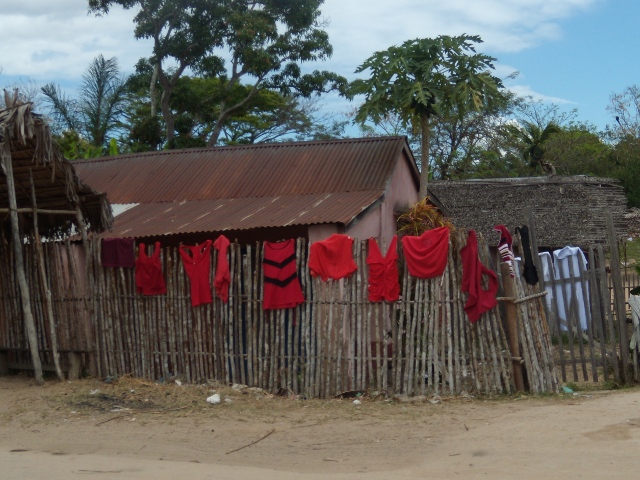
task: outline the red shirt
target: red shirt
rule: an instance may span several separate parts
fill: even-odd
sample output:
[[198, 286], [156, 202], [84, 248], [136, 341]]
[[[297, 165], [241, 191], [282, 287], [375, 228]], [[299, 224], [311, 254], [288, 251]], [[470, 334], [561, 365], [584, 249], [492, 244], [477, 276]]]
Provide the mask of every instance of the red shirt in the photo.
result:
[[207, 240], [203, 243], [195, 246], [180, 246], [179, 250], [183, 263], [186, 272], [189, 277], [191, 286], [191, 303], [193, 307], [198, 305], [212, 303], [212, 297], [210, 279], [210, 271], [211, 263], [210, 256], [211, 240]]
[[217, 240], [213, 243], [213, 247], [218, 250], [218, 255], [215, 278], [214, 281], [214, 286], [216, 290], [216, 294], [224, 303], [228, 302], [230, 279], [230, 271], [227, 256], [227, 250], [230, 244], [229, 240], [224, 235], [220, 235]]
[[291, 239], [283, 242], [275, 243], [264, 241], [264, 248], [263, 271], [264, 286], [263, 309], [281, 309], [294, 307], [304, 302], [304, 298], [297, 273], [295, 249], [295, 241]]
[[350, 276], [358, 268], [354, 261], [352, 251], [353, 239], [346, 235], [334, 234], [325, 240], [316, 242], [311, 245], [310, 250], [309, 266], [311, 275], [314, 277], [320, 276], [324, 282], [331, 278], [336, 280]]
[[[491, 309], [497, 305], [496, 295], [498, 288], [498, 281], [496, 273], [482, 265], [478, 256], [478, 246], [476, 234], [474, 230], [470, 230], [466, 246], [461, 249], [461, 255], [463, 271], [462, 284], [462, 292], [468, 292], [468, 298], [465, 304], [464, 309], [468, 317], [471, 322], [476, 322], [483, 313]], [[489, 285], [486, 291], [482, 287], [482, 275], [487, 275], [489, 279]]]

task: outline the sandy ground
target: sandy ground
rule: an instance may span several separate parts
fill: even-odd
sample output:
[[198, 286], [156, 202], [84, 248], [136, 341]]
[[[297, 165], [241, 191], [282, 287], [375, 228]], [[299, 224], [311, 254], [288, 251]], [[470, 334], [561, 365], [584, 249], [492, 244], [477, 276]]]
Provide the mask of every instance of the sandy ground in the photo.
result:
[[109, 384], [91, 379], [70, 383], [49, 381], [41, 388], [24, 376], [0, 378], [0, 479], [95, 479], [326, 479], [511, 478], [636, 478], [640, 469], [640, 389], [543, 397], [518, 396], [488, 399], [442, 398], [438, 404], [427, 401], [408, 403], [392, 399], [361, 397], [361, 405], [353, 405], [353, 399], [309, 401], [216, 387], [220, 395], [231, 400], [215, 406], [205, 403], [212, 386], [159, 385], [126, 378]]

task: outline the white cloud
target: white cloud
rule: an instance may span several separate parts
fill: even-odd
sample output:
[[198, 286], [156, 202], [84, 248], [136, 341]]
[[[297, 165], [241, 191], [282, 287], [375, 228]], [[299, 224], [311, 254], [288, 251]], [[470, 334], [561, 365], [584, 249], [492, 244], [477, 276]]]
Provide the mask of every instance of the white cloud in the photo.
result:
[[[562, 37], [563, 33], [559, 22], [586, 10], [602, 0], [445, 0], [326, 0], [321, 8], [324, 16], [330, 22], [327, 28], [334, 51], [333, 59], [321, 66], [352, 78], [355, 68], [374, 52], [413, 38], [432, 37], [439, 35], [478, 34], [486, 41], [479, 50], [498, 57], [501, 52], [518, 52]], [[41, 82], [79, 83], [82, 74], [93, 58], [99, 54], [109, 57], [117, 57], [123, 72], [131, 73], [137, 60], [151, 53], [151, 42], [134, 40], [134, 12], [115, 7], [106, 16], [87, 15], [87, 0], [4, 0], [0, 15], [3, 38], [13, 40], [0, 42], [0, 81], [10, 78], [29, 77]], [[496, 64], [498, 76], [503, 77], [518, 69]], [[526, 91], [527, 86], [519, 86], [520, 91]]]
[[552, 103], [561, 105], [565, 105], [576, 104], [576, 102], [562, 98], [558, 97], [550, 96], [534, 91], [529, 85], [510, 85], [506, 87], [510, 91], [521, 97], [530, 97], [536, 101], [540, 100], [546, 103]]
[[0, 65], [5, 76], [28, 77], [44, 81], [79, 78], [89, 64], [98, 54], [103, 54], [106, 58], [117, 57], [123, 70], [131, 72], [138, 59], [149, 54], [150, 48], [148, 42], [136, 41], [133, 36], [133, 12], [114, 7], [107, 16], [99, 17], [87, 14], [87, 2], [75, 0], [57, 0], [53, 2], [25, 0], [0, 11], [0, 22], [3, 26], [3, 37], [17, 40], [0, 43]]

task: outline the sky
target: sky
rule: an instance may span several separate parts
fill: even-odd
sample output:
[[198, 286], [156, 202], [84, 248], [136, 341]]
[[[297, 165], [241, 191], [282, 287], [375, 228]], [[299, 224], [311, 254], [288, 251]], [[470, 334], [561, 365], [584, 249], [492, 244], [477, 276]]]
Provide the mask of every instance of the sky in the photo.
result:
[[[495, 75], [504, 78], [517, 71], [516, 79], [504, 81], [507, 88], [517, 93], [555, 104], [565, 110], [578, 109], [578, 120], [590, 122], [601, 130], [614, 121], [606, 110], [611, 95], [640, 82], [640, 63], [637, 56], [640, 45], [637, 25], [640, 18], [640, 2], [633, 0], [325, 0], [321, 10], [335, 52], [330, 60], [309, 67], [330, 70], [354, 80], [354, 70], [371, 54], [410, 39], [463, 34], [479, 35], [484, 41], [477, 50], [497, 58]], [[0, 85], [57, 83], [71, 95], [81, 83], [83, 71], [99, 53], [106, 58], [116, 57], [124, 74], [132, 73], [136, 60], [151, 53], [151, 43], [133, 38], [133, 13], [114, 6], [108, 15], [100, 17], [87, 14], [87, 0], [0, 0], [0, 23], [3, 33], [0, 45]], [[332, 98], [328, 105], [335, 114], [341, 114], [357, 106], [343, 99]]]

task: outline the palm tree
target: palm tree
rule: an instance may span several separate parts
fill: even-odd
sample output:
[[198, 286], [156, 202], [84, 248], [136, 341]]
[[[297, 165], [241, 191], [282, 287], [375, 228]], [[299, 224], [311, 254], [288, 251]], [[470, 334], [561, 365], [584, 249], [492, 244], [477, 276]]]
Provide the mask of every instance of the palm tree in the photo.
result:
[[541, 167], [544, 172], [550, 175], [555, 174], [555, 167], [545, 159], [545, 145], [550, 138], [555, 134], [561, 132], [561, 127], [554, 122], [550, 122], [543, 128], [535, 123], [526, 121], [520, 126], [510, 125], [507, 127], [508, 131], [521, 145], [521, 153], [524, 160], [528, 163], [531, 168]]
[[126, 94], [125, 81], [120, 74], [116, 57], [105, 59], [101, 54], [92, 61], [83, 77], [83, 81], [78, 98], [74, 99], [66, 96], [59, 87], [51, 83], [42, 87], [42, 91], [50, 105], [54, 119], [66, 130], [76, 132], [85, 138], [93, 146], [100, 150], [107, 149], [109, 141], [109, 135], [117, 126], [123, 112], [123, 107], [126, 100]]

